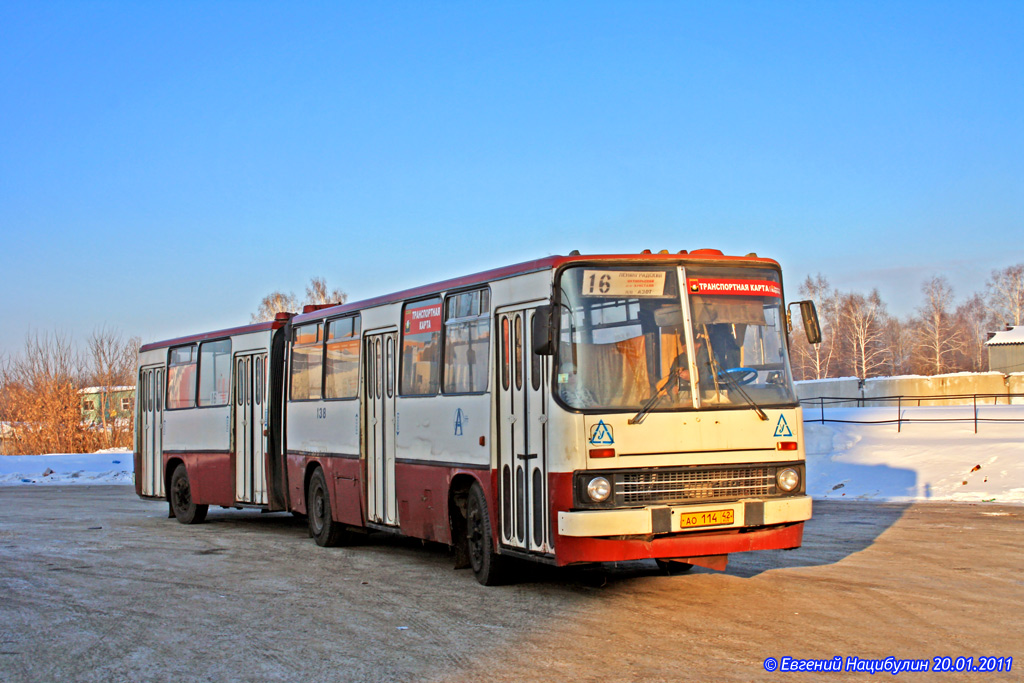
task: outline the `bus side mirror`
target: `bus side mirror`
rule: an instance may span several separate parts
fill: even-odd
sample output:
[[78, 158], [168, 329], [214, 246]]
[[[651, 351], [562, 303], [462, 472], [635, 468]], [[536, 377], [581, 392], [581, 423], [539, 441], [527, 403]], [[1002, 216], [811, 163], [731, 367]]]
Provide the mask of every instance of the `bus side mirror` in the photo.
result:
[[532, 321], [532, 341], [533, 353], [537, 355], [553, 355], [552, 322], [552, 305], [539, 306], [535, 311]]
[[814, 302], [809, 300], [799, 302], [805, 332], [807, 339], [810, 344], [817, 344], [821, 342], [822, 338], [819, 322]]

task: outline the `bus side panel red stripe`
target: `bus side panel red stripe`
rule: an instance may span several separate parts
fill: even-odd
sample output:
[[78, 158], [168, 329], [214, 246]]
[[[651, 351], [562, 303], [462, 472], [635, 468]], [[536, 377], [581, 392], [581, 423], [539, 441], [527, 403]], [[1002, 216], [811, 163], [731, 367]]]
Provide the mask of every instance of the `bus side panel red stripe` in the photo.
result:
[[362, 527], [365, 523], [361, 493], [363, 486], [361, 460], [352, 458], [324, 458], [325, 472], [332, 478], [334, 483], [332, 491], [332, 505], [334, 518], [343, 523]]
[[286, 457], [286, 463], [288, 487], [288, 509], [301, 514], [307, 514], [304, 489], [305, 481], [305, 469], [307, 460], [305, 456], [289, 453]]
[[[473, 477], [482, 487], [486, 495], [493, 485], [490, 471], [478, 470], [469, 470], [453, 467], [400, 463], [396, 463], [396, 494], [399, 512], [399, 522], [402, 533], [408, 536], [450, 544], [452, 540], [449, 518], [448, 497], [453, 480], [462, 475]], [[493, 524], [496, 514], [492, 499], [489, 506]]]
[[234, 494], [234, 475], [232, 454], [227, 452], [213, 452], [192, 451], [183, 453], [177, 452], [164, 454], [163, 471], [167, 472], [167, 463], [174, 458], [184, 462], [187, 470], [192, 500], [198, 504], [231, 506], [235, 504]]

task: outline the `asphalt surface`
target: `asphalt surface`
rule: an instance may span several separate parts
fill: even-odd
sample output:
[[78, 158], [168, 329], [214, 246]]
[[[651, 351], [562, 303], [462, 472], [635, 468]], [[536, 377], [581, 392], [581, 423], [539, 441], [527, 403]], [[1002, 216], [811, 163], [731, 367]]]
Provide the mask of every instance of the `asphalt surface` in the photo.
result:
[[734, 555], [725, 573], [696, 568], [689, 574], [667, 577], [650, 561], [581, 570], [523, 569], [515, 586], [479, 587], [469, 570], [454, 570], [446, 547], [377, 535], [356, 547], [320, 549], [307, 537], [304, 522], [287, 515], [212, 509], [207, 524], [186, 527], [166, 517], [166, 504], [139, 500], [128, 486], [0, 487], [0, 681], [569, 681], [804, 680], [865, 678], [868, 674], [767, 672], [765, 659], [855, 657], [866, 660], [950, 657], [1014, 657], [1013, 672], [964, 674], [900, 673], [899, 680], [1018, 680], [1024, 666], [1024, 507], [987, 504], [884, 504], [818, 501], [801, 549]]

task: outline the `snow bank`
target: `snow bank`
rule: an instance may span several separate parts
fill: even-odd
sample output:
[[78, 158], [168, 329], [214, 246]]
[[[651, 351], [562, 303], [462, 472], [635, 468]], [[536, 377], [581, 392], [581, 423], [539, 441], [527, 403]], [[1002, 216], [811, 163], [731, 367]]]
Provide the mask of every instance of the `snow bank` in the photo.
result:
[[[970, 406], [903, 408], [902, 419], [925, 420], [956, 418], [961, 422], [903, 422], [897, 432], [897, 424], [814, 423], [820, 412], [805, 409], [804, 430], [807, 450], [808, 490], [814, 498], [905, 501], [924, 500], [1024, 503], [1024, 406], [979, 406], [978, 434], [974, 434], [973, 411]], [[895, 420], [898, 412], [893, 406], [873, 408], [834, 408], [825, 410], [825, 418], [861, 422]], [[1023, 420], [1019, 422], [985, 422], [995, 418]]]
[[0, 485], [24, 485], [37, 484], [41, 485], [108, 484], [134, 484], [133, 463], [133, 453], [126, 449], [108, 449], [94, 454], [54, 454], [27, 456], [0, 456]]

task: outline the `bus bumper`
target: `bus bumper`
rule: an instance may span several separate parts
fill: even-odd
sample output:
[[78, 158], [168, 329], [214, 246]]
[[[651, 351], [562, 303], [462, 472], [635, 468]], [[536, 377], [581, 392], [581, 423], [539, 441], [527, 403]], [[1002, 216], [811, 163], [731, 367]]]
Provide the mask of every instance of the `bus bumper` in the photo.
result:
[[[556, 564], [561, 565], [583, 562], [603, 562], [653, 558], [690, 558], [755, 550], [797, 548], [802, 542], [803, 522], [811, 517], [812, 499], [806, 495], [779, 499], [756, 499], [696, 506], [660, 506], [623, 510], [558, 512], [558, 538], [556, 542]], [[731, 511], [732, 523], [684, 530], [683, 524], [700, 515], [717, 514], [719, 520], [724, 510]]]

